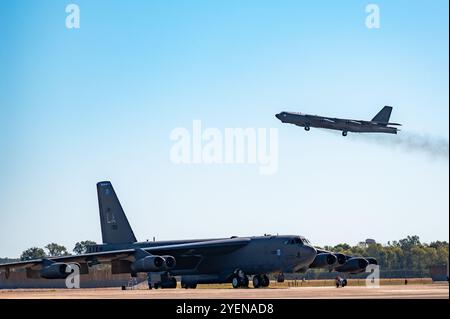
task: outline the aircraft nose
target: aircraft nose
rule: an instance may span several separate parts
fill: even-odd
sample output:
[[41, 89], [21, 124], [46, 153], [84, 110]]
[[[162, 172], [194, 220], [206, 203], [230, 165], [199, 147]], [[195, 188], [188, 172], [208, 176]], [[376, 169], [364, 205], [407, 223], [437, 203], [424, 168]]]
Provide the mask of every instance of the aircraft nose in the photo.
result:
[[316, 255], [317, 254], [317, 250], [312, 246], [308, 245], [308, 247], [310, 254]]
[[306, 257], [309, 261], [310, 258], [311, 264], [315, 258], [317, 254], [317, 251], [313, 246], [307, 245], [304, 246], [306, 253]]
[[275, 115], [275, 117], [281, 120], [281, 113], [279, 113]]

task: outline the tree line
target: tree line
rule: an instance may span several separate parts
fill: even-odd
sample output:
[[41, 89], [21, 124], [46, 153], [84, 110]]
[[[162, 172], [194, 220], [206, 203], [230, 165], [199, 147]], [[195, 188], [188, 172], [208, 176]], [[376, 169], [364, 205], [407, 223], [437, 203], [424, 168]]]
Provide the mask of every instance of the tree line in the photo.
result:
[[389, 242], [385, 245], [377, 243], [367, 245], [363, 244], [352, 246], [344, 243], [334, 246], [325, 246], [324, 249], [335, 252], [340, 252], [345, 254], [366, 257], [372, 257], [376, 258], [381, 270], [388, 271], [406, 271], [411, 270], [423, 272], [428, 272], [431, 266], [438, 265], [447, 265], [449, 260], [449, 243], [445, 241], [436, 241], [429, 243], [421, 243], [419, 236], [409, 236], [398, 241]]
[[[71, 255], [65, 246], [54, 243], [49, 243], [43, 248], [37, 247], [33, 247], [29, 248], [22, 252], [20, 256], [20, 260], [23, 261], [35, 259], [39, 259], [52, 256], [66, 256]], [[72, 251], [75, 254], [82, 254], [87, 252], [87, 247], [90, 245], [95, 245], [96, 241], [86, 240], [85, 241], [77, 242], [74, 247]]]

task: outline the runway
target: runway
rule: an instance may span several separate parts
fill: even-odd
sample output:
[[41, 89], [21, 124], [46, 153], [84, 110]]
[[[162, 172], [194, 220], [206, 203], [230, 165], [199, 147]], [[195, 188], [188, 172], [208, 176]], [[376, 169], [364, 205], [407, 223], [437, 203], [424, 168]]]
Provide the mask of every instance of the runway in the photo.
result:
[[226, 288], [212, 289], [208, 288], [188, 289], [172, 289], [146, 290], [142, 289], [130, 290], [122, 290], [118, 288], [88, 289], [28, 289], [0, 290], [0, 299], [121, 299], [203, 299], [207, 298], [218, 299], [270, 299], [274, 298], [291, 299], [330, 299], [341, 298], [348, 299], [361, 298], [365, 299], [370, 298], [382, 298], [393, 299], [414, 298], [449, 299], [449, 287], [447, 283], [438, 284], [400, 285], [388, 285], [377, 288], [367, 288], [363, 286], [348, 286], [344, 288], [326, 287], [301, 287], [279, 288], [251, 289], [230, 289]]

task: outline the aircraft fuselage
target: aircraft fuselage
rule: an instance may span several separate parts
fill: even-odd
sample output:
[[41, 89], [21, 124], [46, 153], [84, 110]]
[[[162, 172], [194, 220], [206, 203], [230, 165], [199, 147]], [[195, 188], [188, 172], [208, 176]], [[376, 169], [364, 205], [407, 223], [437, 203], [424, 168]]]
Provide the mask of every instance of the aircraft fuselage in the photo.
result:
[[[175, 257], [177, 264], [169, 273], [173, 276], [183, 276], [184, 281], [188, 280], [196, 283], [223, 282], [229, 281], [230, 275], [237, 270], [241, 270], [248, 275], [271, 273], [288, 273], [297, 272], [303, 269], [307, 269], [314, 259], [317, 253], [314, 247], [306, 243], [295, 243], [295, 239], [300, 236], [288, 235], [279, 235], [275, 236], [269, 235], [268, 236], [246, 237], [250, 239], [249, 243], [242, 247], [228, 251], [225, 250], [217, 254], [207, 254], [195, 256], [195, 253], [185, 257], [183, 253], [177, 254], [171, 254]], [[147, 248], [191, 243], [200, 242], [222, 240], [223, 239], [200, 239], [165, 241], [157, 241], [141, 242], [126, 244], [103, 244], [90, 246], [88, 252], [102, 252], [125, 249], [135, 249], [140, 248], [144, 250]]]
[[372, 121], [356, 120], [347, 119], [331, 118], [321, 116], [304, 114], [302, 113], [282, 112], [275, 115], [281, 122], [293, 124], [301, 127], [305, 127], [308, 131], [310, 127], [322, 128], [336, 130], [344, 132], [373, 133], [382, 133], [397, 134], [397, 128], [378, 123]]

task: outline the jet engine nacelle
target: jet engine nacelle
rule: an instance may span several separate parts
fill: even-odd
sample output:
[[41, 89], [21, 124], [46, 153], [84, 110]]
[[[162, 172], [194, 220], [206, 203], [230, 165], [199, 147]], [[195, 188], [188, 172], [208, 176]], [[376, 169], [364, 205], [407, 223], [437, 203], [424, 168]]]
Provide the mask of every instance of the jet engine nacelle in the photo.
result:
[[164, 268], [167, 269], [171, 269], [175, 267], [176, 265], [176, 260], [173, 256], [167, 255], [163, 256], [161, 256], [164, 260]]
[[342, 265], [335, 268], [336, 271], [343, 272], [347, 272], [352, 273], [357, 272], [361, 272], [365, 270], [369, 263], [365, 258], [359, 257], [354, 257], [349, 259], [348, 259], [346, 263]]
[[51, 265], [45, 267], [40, 270], [40, 275], [42, 278], [49, 279], [64, 279], [68, 277], [73, 271], [73, 270], [68, 264], [64, 263], [58, 263], [54, 262], [56, 263], [50, 264]]
[[310, 268], [323, 268], [335, 264], [337, 260], [337, 258], [334, 254], [330, 253], [320, 253], [318, 254], [317, 254], [313, 262], [309, 267]]
[[341, 265], [345, 264], [348, 258], [344, 254], [340, 253], [335, 253], [334, 255], [336, 256], [337, 260], [337, 264]]
[[134, 262], [131, 267], [134, 272], [147, 272], [158, 271], [162, 269], [164, 267], [165, 261], [161, 256], [155, 256], [151, 255], [153, 256], [147, 256], [139, 259]]

